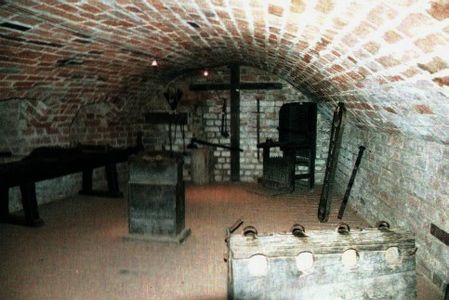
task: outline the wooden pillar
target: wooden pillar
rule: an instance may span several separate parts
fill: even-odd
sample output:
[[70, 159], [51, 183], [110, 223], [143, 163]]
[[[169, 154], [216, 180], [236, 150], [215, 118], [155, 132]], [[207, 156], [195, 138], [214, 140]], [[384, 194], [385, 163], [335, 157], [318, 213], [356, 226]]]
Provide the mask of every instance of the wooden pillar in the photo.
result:
[[[240, 149], [240, 83], [240, 66], [236, 64], [230, 65], [231, 81], [230, 97], [231, 119], [231, 146], [235, 149]], [[231, 181], [240, 181], [240, 154], [239, 150], [231, 150]]]

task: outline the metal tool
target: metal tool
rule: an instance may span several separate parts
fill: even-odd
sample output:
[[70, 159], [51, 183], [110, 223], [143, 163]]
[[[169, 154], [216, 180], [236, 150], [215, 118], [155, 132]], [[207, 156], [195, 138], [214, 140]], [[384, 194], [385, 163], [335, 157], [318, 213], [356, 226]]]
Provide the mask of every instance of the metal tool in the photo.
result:
[[[256, 119], [256, 123], [257, 141], [257, 145], [260, 144], [260, 99], [258, 98], [256, 98], [257, 104]], [[260, 160], [260, 148], [257, 148], [257, 158], [259, 162]]]
[[[163, 94], [172, 111], [175, 115], [177, 115], [176, 110], [178, 104], [181, 100], [183, 93], [179, 88], [177, 88], [173, 85], [169, 84], [166, 90]], [[173, 140], [176, 139], [176, 122], [174, 125], [174, 137], [172, 137], [172, 121], [170, 118], [169, 123], [169, 142], [170, 152], [173, 152]], [[184, 129], [182, 124], [180, 124], [180, 128], [183, 140], [184, 152], [185, 150]]]
[[318, 216], [320, 222], [327, 222], [329, 217], [331, 205], [332, 197], [332, 187], [335, 179], [335, 175], [338, 161], [339, 149], [340, 149], [344, 125], [345, 114], [346, 110], [344, 105], [341, 101], [336, 108], [334, 112], [332, 124], [331, 132], [328, 155], [326, 163], [326, 168], [319, 205]]
[[226, 227], [225, 234], [225, 242], [227, 243], [231, 234], [237, 230], [243, 223], [243, 220], [240, 218], [235, 221], [234, 224], [227, 228]]
[[224, 97], [223, 99], [222, 112], [221, 117], [222, 115], [220, 131], [221, 135], [225, 138], [227, 138], [229, 137], [229, 133], [227, 130], [228, 126], [227, 125], [227, 101]]
[[358, 171], [359, 167], [364, 151], [366, 148], [364, 146], [360, 146], [358, 155], [351, 175], [343, 200], [340, 207], [338, 215], [338, 219], [342, 219], [349, 199], [350, 194], [355, 178], [356, 175]]
[[237, 150], [241, 152], [243, 152], [243, 149], [239, 148], [235, 148], [231, 146], [224, 145], [215, 143], [211, 143], [206, 141], [194, 138], [192, 138], [190, 143], [188, 144], [187, 148], [192, 149], [198, 148], [196, 144], [201, 144], [203, 145], [216, 147], [228, 149], [233, 150]]
[[175, 111], [177, 107], [177, 106], [181, 99], [183, 94], [182, 90], [173, 86], [174, 85], [169, 85], [163, 95], [166, 99], [172, 111]]

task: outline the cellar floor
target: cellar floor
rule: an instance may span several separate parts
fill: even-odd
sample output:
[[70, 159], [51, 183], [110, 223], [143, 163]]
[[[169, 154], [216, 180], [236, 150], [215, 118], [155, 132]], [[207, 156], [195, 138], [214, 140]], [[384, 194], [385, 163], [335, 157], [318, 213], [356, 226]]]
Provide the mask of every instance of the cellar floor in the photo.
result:
[[[143, 242], [123, 239], [128, 233], [126, 196], [119, 199], [76, 196], [41, 206], [40, 213], [45, 222], [44, 226], [37, 228], [0, 224], [0, 299], [157, 299], [226, 299], [227, 266], [223, 259], [226, 252], [226, 245], [224, 241], [224, 230], [240, 217], [244, 220], [244, 225], [253, 225], [261, 232], [287, 231], [295, 223], [302, 223], [306, 229], [335, 228], [339, 221], [336, 216], [339, 205], [335, 203], [329, 222], [324, 224], [318, 222], [316, 215], [320, 187], [311, 192], [303, 188], [291, 194], [276, 194], [253, 184], [213, 184], [209, 185], [189, 185], [186, 189], [186, 227], [191, 228], [192, 233], [182, 245]], [[418, 274], [418, 299], [442, 299], [442, 295], [422, 276]], [[348, 209], [343, 221], [349, 224], [352, 228], [369, 226], [366, 222], [352, 210]]]

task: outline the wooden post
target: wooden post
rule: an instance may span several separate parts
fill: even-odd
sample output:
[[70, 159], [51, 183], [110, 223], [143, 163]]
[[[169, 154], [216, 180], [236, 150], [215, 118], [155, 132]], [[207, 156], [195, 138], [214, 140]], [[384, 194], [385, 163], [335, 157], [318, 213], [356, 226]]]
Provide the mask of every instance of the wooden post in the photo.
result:
[[[231, 76], [231, 87], [230, 91], [231, 107], [231, 147], [236, 149], [240, 148], [240, 91], [239, 87], [240, 83], [240, 66], [235, 64], [230, 66]], [[231, 181], [240, 181], [240, 152], [237, 150], [231, 150]]]
[[226, 90], [230, 91], [231, 124], [231, 147], [237, 150], [231, 150], [231, 181], [240, 181], [240, 154], [238, 149], [240, 148], [240, 90], [267, 90], [282, 89], [282, 83], [274, 82], [240, 82], [240, 65], [236, 64], [233, 64], [229, 66], [230, 68], [230, 84], [222, 83], [190, 84], [190, 90], [195, 91]]
[[25, 217], [25, 224], [32, 226], [39, 226], [43, 224], [43, 222], [39, 215], [36, 194], [36, 188], [34, 182], [27, 182], [20, 184], [20, 188], [22, 197], [22, 201], [23, 209]]

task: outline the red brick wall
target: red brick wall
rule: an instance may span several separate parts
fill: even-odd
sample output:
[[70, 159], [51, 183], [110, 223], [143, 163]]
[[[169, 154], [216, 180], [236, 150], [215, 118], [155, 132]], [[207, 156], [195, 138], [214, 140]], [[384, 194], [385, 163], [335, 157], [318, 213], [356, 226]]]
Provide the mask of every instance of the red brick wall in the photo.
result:
[[[275, 0], [263, 1], [164, 1], [138, 2], [127, 0], [104, 2], [93, 0], [79, 2], [26, 0], [28, 1], [4, 1], [0, 14], [3, 24], [0, 28], [0, 101], [18, 97], [39, 100], [57, 99], [65, 101], [58, 114], [64, 119], [67, 113], [78, 108], [78, 103], [116, 99], [126, 95], [133, 97], [145, 90], [146, 81], [165, 80], [188, 69], [239, 62], [257, 67], [279, 75], [299, 88], [305, 94], [325, 103], [344, 101], [358, 123], [419, 136], [445, 143], [449, 143], [449, 122], [446, 117], [448, 111], [449, 65], [446, 52], [449, 44], [449, 5], [444, 1], [342, 1], [328, 0], [302, 1]], [[43, 114], [33, 120], [41, 131], [66, 130], [53, 125]], [[158, 59], [159, 67], [151, 67], [152, 59]], [[4, 22], [15, 23], [15, 28], [8, 27]], [[198, 24], [197, 29], [187, 22]]]
[[127, 119], [125, 112], [120, 111], [118, 107], [108, 102], [101, 102], [99, 103], [89, 104], [84, 106], [79, 109], [73, 118], [69, 126], [69, 140], [71, 144], [75, 144], [79, 143], [86, 144], [109, 144], [115, 146], [125, 146], [133, 143], [131, 129], [129, 124], [131, 120]]
[[[10, 148], [17, 153], [25, 153], [35, 146], [49, 144], [69, 144], [70, 125], [77, 111], [89, 103], [112, 102], [112, 111], [126, 107], [125, 117], [138, 121], [140, 110], [147, 106], [156, 109], [155, 102], [144, 102], [156, 98], [158, 87], [187, 70], [236, 63], [247, 64], [278, 75], [299, 89], [305, 96], [330, 108], [340, 101], [346, 102], [352, 124], [387, 134], [402, 134], [418, 140], [432, 141], [442, 145], [449, 145], [449, 62], [447, 51], [449, 44], [449, 4], [442, 0], [423, 1], [401, 0], [394, 1], [280, 0], [230, 1], [216, 0], [168, 1], [100, 1], [96, 0], [74, 1], [0, 0], [0, 109], [6, 109], [0, 114], [7, 129], [0, 129], [1, 148]], [[79, 115], [75, 137], [86, 141], [120, 143], [127, 142], [124, 125], [113, 114], [91, 113], [86, 111]], [[429, 146], [424, 157], [431, 158], [435, 149]], [[159, 67], [151, 67], [152, 59], [158, 59]], [[413, 150], [414, 155], [421, 155], [419, 147]], [[100, 127], [91, 127], [96, 122], [102, 123]], [[189, 22], [198, 24], [195, 29]], [[6, 22], [16, 24], [11, 28]]]

